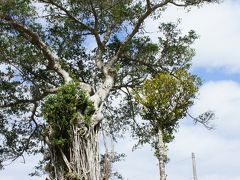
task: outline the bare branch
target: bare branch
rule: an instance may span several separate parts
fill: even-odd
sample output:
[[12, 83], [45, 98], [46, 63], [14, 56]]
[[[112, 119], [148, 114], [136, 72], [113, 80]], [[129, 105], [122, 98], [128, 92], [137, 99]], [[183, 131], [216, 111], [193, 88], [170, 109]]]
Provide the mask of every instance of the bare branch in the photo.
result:
[[[172, 1], [168, 2], [176, 6], [181, 7], [185, 7], [197, 5], [205, 2], [214, 2], [210, 0], [197, 1], [193, 2], [195, 1], [191, 2], [186, 2], [185, 4], [181, 4], [176, 2], [173, 1], [175, 0], [170, 0]], [[214, 1], [217, 2], [219, 1]]]
[[211, 130], [215, 129], [214, 128], [213, 126], [209, 124], [210, 120], [214, 119], [214, 113], [212, 111], [208, 111], [202, 114], [197, 117], [193, 117], [190, 113], [187, 112], [187, 114], [190, 118], [194, 120], [195, 123], [199, 123], [203, 125], [206, 129]]
[[10, 164], [20, 157], [22, 157], [25, 164], [25, 162], [24, 153], [28, 150], [30, 142], [31, 142], [31, 140], [35, 134], [39, 127], [37, 123], [34, 118], [35, 115], [37, 110], [37, 105], [38, 107], [37, 103], [34, 103], [33, 107], [31, 111], [30, 121], [33, 121], [35, 125], [35, 128], [34, 129], [26, 140], [25, 144], [23, 146], [22, 150], [20, 152], [16, 152], [16, 155], [13, 157], [12, 158]]
[[176, 6], [181, 7], [187, 7], [189, 5], [185, 4], [179, 4], [175, 2], [171, 1], [170, 3]]

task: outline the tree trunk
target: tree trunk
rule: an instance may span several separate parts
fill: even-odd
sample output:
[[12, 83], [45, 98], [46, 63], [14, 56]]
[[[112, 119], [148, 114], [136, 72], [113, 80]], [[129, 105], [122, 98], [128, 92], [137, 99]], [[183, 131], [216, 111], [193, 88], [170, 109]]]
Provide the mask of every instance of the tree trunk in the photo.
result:
[[70, 160], [73, 165], [73, 170], [77, 173], [79, 178], [83, 180], [99, 180], [101, 179], [100, 174], [100, 162], [99, 155], [98, 134], [98, 130], [93, 129], [95, 128], [90, 129], [84, 137], [84, 139], [82, 136], [78, 131], [77, 127], [74, 131], [74, 135], [73, 144], [72, 148], [70, 152]]
[[[72, 84], [66, 85], [59, 96], [62, 98], [50, 101], [48, 105], [52, 108], [45, 109], [45, 116], [48, 121], [48, 125], [45, 136], [48, 147], [48, 153], [47, 166], [46, 170], [49, 174], [52, 180], [101, 180], [105, 174], [101, 172], [99, 152], [99, 124], [103, 118], [101, 111], [103, 106], [102, 105], [103, 101], [107, 98], [108, 94], [114, 83], [114, 79], [107, 71], [106, 79], [102, 86], [95, 94], [90, 97], [84, 90], [76, 91], [72, 88], [77, 88]], [[69, 103], [70, 107], [65, 106], [67, 101]], [[66, 109], [61, 109], [61, 104]], [[61, 100], [65, 97], [65, 101]], [[53, 102], [56, 104], [49, 104]], [[54, 98], [59, 98], [58, 96]], [[55, 116], [57, 114], [60, 116]]]
[[98, 138], [98, 128], [93, 128], [85, 129], [74, 126], [72, 129], [72, 134], [73, 138], [70, 147], [66, 147], [52, 146], [50, 144], [49, 148], [51, 156], [51, 167], [48, 171], [50, 175], [50, 179], [55, 180], [101, 180], [100, 167], [99, 149]]
[[159, 166], [160, 180], [166, 180], [167, 175], [166, 174], [165, 167], [166, 163], [166, 159], [167, 155], [166, 148], [165, 144], [163, 140], [163, 133], [161, 129], [159, 129], [158, 132], [158, 144], [157, 157], [159, 162]]

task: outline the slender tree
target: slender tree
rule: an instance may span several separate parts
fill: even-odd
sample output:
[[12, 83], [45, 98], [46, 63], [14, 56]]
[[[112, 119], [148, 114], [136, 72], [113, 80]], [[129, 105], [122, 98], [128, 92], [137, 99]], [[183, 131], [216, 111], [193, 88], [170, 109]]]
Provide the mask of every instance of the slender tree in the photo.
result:
[[167, 144], [174, 138], [174, 133], [177, 129], [179, 120], [186, 116], [188, 108], [193, 104], [193, 101], [199, 86], [199, 80], [196, 76], [190, 75], [185, 69], [180, 69], [172, 75], [167, 73], [161, 73], [156, 75], [150, 79], [145, 82], [142, 88], [137, 89], [135, 92], [135, 99], [143, 105], [142, 117], [149, 122], [145, 124], [145, 126], [141, 127], [142, 132], [137, 129], [140, 140], [146, 143], [150, 143], [155, 150], [155, 155], [159, 162], [160, 180], [166, 180], [165, 165], [167, 161]]
[[[151, 0], [64, 0], [0, 0], [0, 61], [1, 65], [0, 72], [0, 134], [1, 138], [0, 151], [0, 163], [2, 167], [7, 160], [12, 161], [27, 154], [44, 153], [43, 163], [50, 179], [62, 180], [71, 179], [99, 180], [107, 176], [100, 169], [99, 148], [99, 131], [108, 129], [111, 133], [127, 124], [132, 118], [132, 106], [128, 106], [130, 101], [129, 88], [140, 86], [151, 73], [174, 71], [189, 65], [189, 59], [192, 55], [184, 50], [179, 51], [176, 44], [168, 44], [172, 39], [168, 37], [158, 44], [153, 44], [149, 38], [144, 34], [144, 23], [149, 16], [157, 18], [169, 6], [191, 7], [213, 2], [217, 0], [163, 0], [159, 1]], [[123, 108], [117, 111], [112, 104], [114, 98], [122, 94], [121, 92], [125, 92]], [[185, 45], [192, 43], [184, 38], [179, 40], [180, 46], [182, 41]]]

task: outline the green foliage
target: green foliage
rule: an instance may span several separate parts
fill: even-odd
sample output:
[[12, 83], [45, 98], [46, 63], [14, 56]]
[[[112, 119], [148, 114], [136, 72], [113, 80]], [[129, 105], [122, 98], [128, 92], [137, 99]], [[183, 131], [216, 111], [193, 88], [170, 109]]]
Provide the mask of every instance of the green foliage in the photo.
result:
[[[1, 0], [0, 3], [0, 11], [2, 14], [7, 13], [9, 15], [20, 15], [20, 14], [22, 15], [30, 12], [30, 0]], [[11, 8], [11, 10], [9, 10], [9, 5]]]
[[62, 146], [67, 145], [71, 142], [71, 138], [72, 126], [78, 123], [83, 122], [87, 126], [91, 126], [91, 117], [95, 111], [92, 102], [88, 100], [88, 97], [84, 91], [78, 90], [78, 83], [71, 83], [61, 87], [57, 94], [48, 97], [43, 106], [42, 113], [43, 117], [45, 118], [49, 126], [49, 131], [52, 131], [51, 136], [52, 143], [56, 145]]
[[159, 61], [163, 64], [163, 68], [169, 69], [169, 67], [171, 71], [175, 71], [180, 68], [183, 68], [188, 69], [191, 65], [191, 60], [194, 55], [195, 55], [195, 50], [190, 47], [198, 37], [196, 33], [192, 30], [188, 32], [189, 33], [185, 35], [181, 35], [181, 32], [177, 25], [181, 22], [180, 21], [179, 19], [177, 23], [162, 23], [160, 27], [159, 26], [160, 31], [165, 35], [161, 37], [159, 37], [160, 55], [160, 59]]
[[[198, 86], [200, 85], [200, 80], [196, 76], [190, 75], [186, 70], [182, 69], [177, 71], [172, 75], [168, 73], [161, 73], [157, 74], [152, 78], [145, 81], [143, 87], [137, 89], [133, 92], [135, 100], [143, 106], [141, 114], [144, 119], [149, 121], [151, 126], [151, 127], [147, 129], [151, 132], [144, 132], [147, 133], [151, 133], [151, 135], [157, 134], [159, 128], [163, 133], [163, 138], [165, 142], [169, 142], [174, 138], [173, 133], [176, 129], [179, 120], [186, 116], [187, 111], [189, 107], [193, 104], [193, 101], [198, 90]], [[151, 138], [151, 136], [147, 138]]]

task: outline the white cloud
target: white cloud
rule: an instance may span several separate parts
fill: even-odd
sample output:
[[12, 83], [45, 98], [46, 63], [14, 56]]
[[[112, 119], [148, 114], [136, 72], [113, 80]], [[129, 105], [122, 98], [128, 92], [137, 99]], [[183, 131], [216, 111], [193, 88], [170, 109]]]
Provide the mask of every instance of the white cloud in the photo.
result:
[[[191, 162], [190, 153], [192, 152], [196, 153], [198, 175], [199, 179], [210, 180], [209, 177], [215, 177], [210, 179], [212, 180], [219, 180], [220, 177], [229, 177], [226, 179], [233, 179], [238, 177], [238, 171], [239, 167], [238, 163], [240, 158], [238, 158], [238, 154], [240, 146], [239, 143], [240, 139], [236, 139], [226, 138], [222, 137], [220, 129], [210, 132], [200, 127], [181, 126], [179, 133], [176, 136], [175, 142], [170, 145], [170, 150], [169, 155], [172, 160], [168, 165], [169, 180], [173, 180], [177, 178], [174, 177], [183, 177], [176, 179], [184, 180], [189, 178], [192, 176], [191, 167], [192, 166]], [[175, 164], [176, 159], [185, 159], [186, 157], [190, 157], [185, 161]]]
[[198, 34], [200, 35], [200, 39], [196, 42], [197, 55], [193, 64], [197, 67], [212, 68], [223, 68], [227, 71], [232, 73], [239, 72], [240, 68], [240, 54], [239, 50], [240, 34], [240, 25], [239, 21], [240, 15], [240, 6], [237, 4], [230, 1], [226, 1], [225, 3], [218, 5], [214, 5], [208, 6], [195, 11], [192, 11], [188, 17], [184, 18], [183, 25], [185, 28], [190, 26], [194, 29], [196, 29]]
[[31, 177], [30, 178], [29, 173], [31, 173], [35, 171], [34, 167], [35, 167], [42, 158], [39, 156], [26, 156], [25, 158], [25, 162], [24, 164], [22, 159], [20, 159], [14, 162], [8, 166], [7, 165], [3, 171], [0, 171], [0, 179], [5, 180], [15, 180], [19, 179], [24, 180], [42, 180], [44, 179], [44, 175], [43, 177], [35, 177], [37, 176]]
[[152, 179], [150, 180], [158, 179], [158, 170], [157, 161], [153, 155], [153, 151], [152, 153], [150, 146], [144, 146], [134, 151], [132, 151], [132, 147], [136, 142], [135, 141], [128, 137], [123, 140], [119, 141], [116, 147], [117, 152], [121, 153], [125, 153], [127, 156], [125, 160], [126, 161], [121, 161], [115, 164], [114, 166], [114, 170], [119, 172], [123, 175], [124, 179], [125, 180], [143, 180]]
[[215, 127], [221, 129], [224, 133], [225, 135], [234, 136], [239, 135], [240, 119], [239, 121], [240, 114], [239, 110], [240, 104], [240, 86], [237, 82], [231, 81], [220, 81], [216, 82], [209, 82], [202, 87], [200, 92], [199, 101], [197, 101], [195, 106], [193, 107], [192, 111], [196, 114], [200, 114], [200, 113], [208, 110], [212, 110], [216, 112], [216, 119], [214, 123], [217, 126]]
[[[192, 29], [195, 30], [200, 37], [196, 42], [194, 46], [196, 49], [197, 54], [195, 58], [193, 63], [194, 67], [202, 67], [210, 70], [215, 69], [222, 69], [229, 73], [240, 73], [240, 53], [239, 49], [240, 35], [240, 4], [234, 1], [225, 1], [224, 3], [207, 5], [201, 8], [193, 8], [188, 14], [186, 10], [173, 8], [168, 9], [163, 15], [164, 21], [176, 21], [177, 18], [181, 18], [182, 22], [180, 26], [184, 33]], [[156, 32], [159, 25], [160, 24], [155, 21], [148, 20], [147, 24], [147, 31], [152, 32]], [[157, 40], [157, 33], [153, 33], [149, 35], [153, 38], [151, 39]]]
[[[239, 178], [238, 169], [239, 171], [239, 161], [240, 159], [238, 155], [240, 147], [240, 136], [239, 132], [240, 128], [240, 123], [239, 119], [240, 115], [239, 107], [240, 103], [240, 84], [233, 81], [219, 81], [217, 82], [207, 82], [200, 90], [199, 99], [192, 109], [192, 113], [196, 115], [210, 109], [214, 110], [217, 118], [213, 121], [216, 126], [214, 131], [209, 131], [200, 126], [191, 126], [187, 123], [182, 123], [182, 127], [177, 135], [175, 140], [170, 146], [170, 150], [169, 154], [175, 159], [180, 159], [190, 155], [190, 152], [195, 152], [197, 157], [197, 162], [199, 179], [206, 180], [237, 179]], [[186, 179], [187, 177], [191, 177], [189, 172], [191, 164], [190, 158], [187, 163], [179, 164], [183, 167], [183, 171], [177, 171], [169, 162], [169, 180], [174, 180], [170, 175], [179, 173], [185, 174], [185, 177], [180, 180]]]

